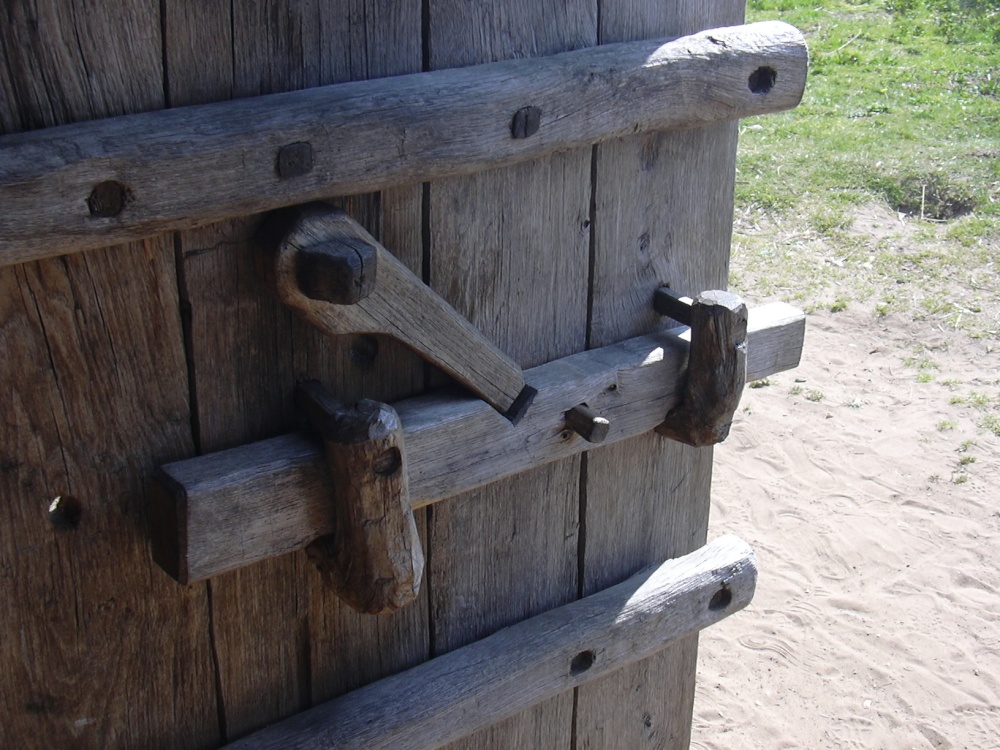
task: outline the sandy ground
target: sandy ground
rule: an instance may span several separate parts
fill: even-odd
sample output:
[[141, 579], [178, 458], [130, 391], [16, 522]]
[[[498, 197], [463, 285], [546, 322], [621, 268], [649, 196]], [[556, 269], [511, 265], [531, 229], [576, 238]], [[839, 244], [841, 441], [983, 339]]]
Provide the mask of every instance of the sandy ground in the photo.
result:
[[[822, 312], [809, 318], [802, 367], [771, 378], [769, 386], [746, 390], [730, 439], [718, 448], [710, 538], [733, 532], [756, 548], [760, 580], [751, 606], [702, 633], [692, 748], [1000, 748], [1000, 439], [982, 426], [985, 414], [996, 413], [1000, 389], [1000, 346], [995, 338], [974, 340], [939, 327], [892, 316], [877, 321], [869, 311]], [[930, 382], [919, 382], [916, 369], [903, 363], [916, 341], [923, 341], [937, 367]]]

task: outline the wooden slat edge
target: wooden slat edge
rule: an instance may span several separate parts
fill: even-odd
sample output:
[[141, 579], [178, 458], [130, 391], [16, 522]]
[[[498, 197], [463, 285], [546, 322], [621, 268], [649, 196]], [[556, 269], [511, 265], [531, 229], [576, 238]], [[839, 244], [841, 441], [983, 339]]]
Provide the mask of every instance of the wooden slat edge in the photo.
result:
[[[685, 327], [662, 334], [635, 338], [618, 344], [573, 355], [529, 370], [525, 379], [540, 392], [522, 420], [515, 426], [483, 401], [445, 390], [393, 404], [402, 421], [408, 457], [411, 503], [416, 508], [587, 449], [592, 445], [563, 425], [563, 413], [582, 402], [611, 421], [604, 445], [651, 431], [677, 402], [677, 384], [686, 360]], [[331, 485], [321, 445], [296, 433], [162, 466], [162, 476], [168, 480], [151, 501], [172, 505], [158, 514], [175, 519], [187, 545], [176, 549], [187, 559], [163, 567], [169, 571], [186, 570], [186, 582], [205, 578], [301, 548], [314, 539], [333, 531]], [[747, 380], [759, 379], [798, 365], [805, 327], [805, 314], [781, 302], [750, 310], [748, 328]], [[177, 542], [154, 540], [154, 549], [168, 549]], [[168, 526], [153, 533], [173, 533]]]
[[751, 548], [735, 536], [724, 536], [689, 554], [645, 570], [609, 589], [527, 620], [470, 645], [316, 707], [227, 746], [233, 750], [316, 750], [320, 748], [422, 750], [440, 747], [549, 698], [653, 654], [671, 642], [706, 627], [745, 607], [752, 600], [757, 580], [756, 558]]
[[[188, 229], [228, 217], [250, 214], [327, 197], [368, 192], [403, 183], [432, 180], [537, 158], [549, 153], [641, 131], [680, 129], [792, 108], [802, 99], [808, 58], [804, 38], [796, 29], [778, 21], [708, 31], [679, 39], [607, 45], [552, 56], [342, 84], [268, 96], [126, 116], [0, 137], [0, 266], [125, 242], [167, 230]], [[539, 129], [526, 137], [512, 136], [513, 114], [529, 104], [541, 110]], [[776, 79], [753, 92], [750, 82], [756, 70], [776, 70]], [[280, 153], [289, 147], [297, 151], [296, 167], [283, 167]]]

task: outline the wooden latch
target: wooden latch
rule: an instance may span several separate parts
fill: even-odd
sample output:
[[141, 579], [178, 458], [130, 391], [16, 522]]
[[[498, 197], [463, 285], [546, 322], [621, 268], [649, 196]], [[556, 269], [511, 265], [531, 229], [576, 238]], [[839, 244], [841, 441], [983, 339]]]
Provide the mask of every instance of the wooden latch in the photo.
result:
[[656, 311], [688, 326], [567, 357], [524, 372], [349, 217], [322, 203], [282, 211], [267, 222], [260, 241], [261, 269], [282, 301], [325, 332], [391, 334], [452, 375], [477, 396], [446, 389], [388, 405], [366, 400], [345, 409], [315, 381], [298, 385], [297, 409], [321, 436], [321, 445], [297, 433], [162, 467], [153, 505], [157, 531], [153, 557], [182, 583], [197, 580], [305, 546], [327, 580], [350, 606], [365, 613], [391, 612], [414, 600], [420, 588], [424, 562], [412, 511], [479, 486], [588, 449], [599, 443], [611, 443], [652, 430], [694, 446], [712, 445], [726, 437], [745, 382], [797, 366], [803, 341], [804, 315], [784, 304], [765, 306], [751, 315], [737, 296], [726, 292], [706, 292], [691, 300], [662, 287], [651, 302]]
[[516, 423], [536, 392], [525, 384], [522, 369], [351, 218], [328, 204], [316, 203], [284, 209], [269, 216], [258, 236], [258, 268], [283, 303], [325, 334], [381, 334], [393, 337], [461, 383]]

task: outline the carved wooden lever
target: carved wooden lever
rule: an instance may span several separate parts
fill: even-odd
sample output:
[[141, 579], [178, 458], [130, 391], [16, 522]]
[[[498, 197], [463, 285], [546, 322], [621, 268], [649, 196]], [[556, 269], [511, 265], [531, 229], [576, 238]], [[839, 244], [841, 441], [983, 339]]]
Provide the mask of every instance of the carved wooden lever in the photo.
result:
[[737, 295], [723, 291], [709, 291], [701, 294], [694, 300], [677, 294], [667, 287], [661, 287], [655, 292], [653, 305], [657, 312], [690, 326], [691, 335], [688, 364], [684, 378], [680, 403], [669, 412], [664, 422], [655, 429], [659, 434], [693, 446], [706, 446], [721, 442], [727, 437], [746, 382], [746, 348], [748, 313], [746, 306]]
[[330, 335], [353, 333], [382, 334], [396, 338], [516, 422], [530, 402], [535, 390], [526, 386], [521, 368], [346, 214], [326, 204], [316, 203], [277, 211], [267, 219], [258, 237], [260, 274], [272, 284], [280, 300], [313, 325]]
[[326, 581], [342, 599], [359, 612], [370, 614], [390, 613], [412, 602], [417, 596], [423, 575], [424, 559], [409, 497], [406, 460], [402, 427], [398, 416], [391, 406], [369, 400], [360, 401], [353, 409], [345, 409], [315, 380], [298, 385], [295, 404], [302, 415], [321, 433], [333, 485], [330, 495], [334, 510], [334, 532], [313, 541], [306, 550]]

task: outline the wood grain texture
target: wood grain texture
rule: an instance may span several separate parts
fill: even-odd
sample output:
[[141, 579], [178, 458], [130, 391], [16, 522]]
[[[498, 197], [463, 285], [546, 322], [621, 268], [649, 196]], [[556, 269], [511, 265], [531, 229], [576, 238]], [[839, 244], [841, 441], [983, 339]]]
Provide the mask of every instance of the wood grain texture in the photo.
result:
[[655, 653], [670, 641], [707, 627], [743, 608], [753, 597], [757, 573], [753, 551], [735, 536], [723, 537], [690, 554], [647, 569], [612, 588], [549, 611], [403, 673], [381, 681], [267, 729], [229, 747], [262, 750], [337, 748], [341, 750], [432, 750], [558, 694]]
[[[584, 349], [586, 315], [590, 148], [514, 166], [432, 183], [429, 189], [430, 284], [451, 304], [525, 368]], [[505, 626], [572, 600], [576, 594], [576, 549], [578, 522], [579, 458], [569, 458], [458, 497], [433, 508], [429, 517], [428, 574], [433, 637], [432, 654], [439, 655], [477, 640]], [[518, 1], [482, 5], [453, 0], [428, 1], [428, 63], [432, 70], [524, 57], [538, 57], [596, 44], [596, 2]], [[572, 696], [563, 694], [454, 744], [452, 748], [557, 747], [569, 743], [572, 727]], [[503, 112], [504, 143], [529, 143], [541, 134], [515, 141], [509, 131], [513, 112], [531, 103], [520, 100]]]
[[[262, 262], [267, 266], [264, 273], [273, 278], [274, 291], [279, 299], [302, 318], [326, 335], [379, 334], [391, 336], [468, 388], [503, 414], [509, 411], [524, 389], [523, 374], [517, 364], [461, 315], [350, 217], [326, 204], [314, 203], [287, 209], [269, 218], [260, 233]], [[302, 253], [318, 245], [343, 245], [356, 242], [375, 251], [370, 293], [353, 304], [334, 304], [322, 299], [311, 299], [299, 286]], [[479, 248], [465, 248], [466, 253], [475, 253]]]
[[[605, 441], [610, 445], [651, 431], [679, 401], [687, 358], [687, 328], [574, 354], [527, 371], [528, 379], [539, 391], [527, 415], [515, 427], [483, 402], [446, 389], [394, 403], [402, 421], [409, 460], [410, 502], [418, 508], [587, 450], [593, 446], [569, 431], [565, 416], [571, 405], [586, 402], [609, 420]], [[292, 551], [335, 528], [329, 509], [331, 480], [320, 445], [303, 434], [290, 434], [162, 467], [159, 475], [165, 492], [154, 505], [164, 520], [164, 533], [155, 535], [154, 555], [168, 571], [184, 583], [212, 576], [232, 568]], [[754, 380], [797, 366], [802, 346], [805, 316], [790, 306], [778, 303], [751, 310], [748, 338], [748, 374]]]
[[[787, 24], [768, 22], [740, 28], [724, 28], [674, 41], [661, 40], [599, 47], [544, 59], [522, 60], [320, 88], [66, 127], [3, 139], [0, 198], [6, 208], [0, 228], [0, 245], [14, 244], [0, 255], [0, 265], [136, 239], [158, 231], [192, 228], [225, 218], [319, 199], [481, 171], [635, 133], [689, 128], [795, 107], [804, 89], [807, 56], [803, 36]], [[322, 55], [313, 56], [325, 43], [317, 33], [322, 6], [312, 2], [270, 5], [262, 0], [237, 10], [238, 19], [213, 45], [229, 40], [236, 55], [193, 72], [190, 92], [168, 77], [173, 106], [210, 96], [209, 71], [233, 68], [232, 91], [245, 97], [318, 85]], [[219, 24], [210, 10], [185, 8], [168, 4], [168, 51], [200, 55], [192, 40]], [[448, 67], [509, 55], [456, 53], [431, 39], [431, 61], [447, 60]], [[309, 147], [308, 169], [285, 172], [279, 154], [294, 144]], [[91, 192], [100, 185], [115, 187], [120, 199], [105, 211], [95, 211]], [[532, 58], [591, 41], [577, 35], [571, 45], [545, 45], [544, 40], [532, 41]], [[562, 21], [543, 9], [532, 35], [542, 35]], [[532, 18], [520, 8], [498, 8], [490, 13], [496, 18]], [[528, 105], [532, 105], [531, 135], [512, 121]], [[760, 69], [776, 71], [772, 87], [749, 83]], [[513, 20], [500, 33], [517, 50]], [[588, 2], [564, 15], [594, 14]], [[186, 32], [191, 22], [202, 22], [204, 29]], [[376, 54], [393, 54], [381, 43]], [[444, 18], [430, 9], [434, 22]]]
[[[349, 337], [333, 343], [283, 309], [256, 276], [251, 243], [260, 218], [249, 217], [178, 234], [176, 244], [187, 322], [190, 369], [196, 408], [198, 450], [209, 451], [276, 434], [295, 425], [292, 397], [296, 380], [317, 377], [341, 400], [350, 404], [362, 396], [393, 399], [419, 390], [423, 380], [420, 362], [386, 342]], [[216, 661], [221, 730], [227, 741], [359, 684], [420, 661], [426, 654], [426, 600], [396, 616], [366, 620], [341, 604], [303, 553], [224, 575], [211, 582], [212, 627], [210, 637]], [[173, 0], [164, 4], [165, 52], [169, 100], [175, 106], [225, 100], [420, 70], [420, 3], [365, 0], [355, 3], [327, 3], [316, 0], [255, 0], [248, 2]], [[392, 242], [403, 262], [420, 269], [420, 188], [345, 198], [338, 203], [382, 240]]]
[[[205, 585], [180, 588], [156, 570], [147, 553], [146, 479], [155, 465], [190, 454], [192, 446], [184, 353], [172, 246], [166, 238], [155, 237], [127, 246], [0, 270], [0, 552], [0, 746], [14, 748], [215, 747], [218, 743]], [[6, 132], [163, 107], [158, 1], [122, 4], [11, 1], [4, 4], [0, 26], [0, 131]], [[60, 519], [50, 518], [48, 508], [56, 497], [65, 510]]]
[[[728, 272], [737, 129], [733, 122], [683, 132], [644, 134], [596, 147], [595, 243], [590, 345], [597, 346], [667, 326], [648, 305], [655, 289], [663, 283], [690, 295], [709, 289], [724, 289]], [[712, 449], [686, 447], [652, 435], [591, 451], [587, 460], [586, 532], [582, 557], [583, 594], [606, 588], [653, 561], [686, 553], [704, 544], [710, 503]], [[689, 746], [698, 638], [691, 636], [648, 660], [578, 689], [577, 749], [592, 750], [608, 747], [681, 749]], [[699, 30], [743, 22], [744, 0], [683, 1], [601, 0], [601, 42], [606, 43], [663, 35], [691, 34]]]

